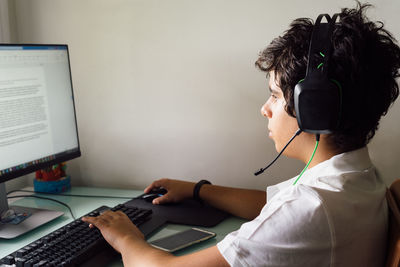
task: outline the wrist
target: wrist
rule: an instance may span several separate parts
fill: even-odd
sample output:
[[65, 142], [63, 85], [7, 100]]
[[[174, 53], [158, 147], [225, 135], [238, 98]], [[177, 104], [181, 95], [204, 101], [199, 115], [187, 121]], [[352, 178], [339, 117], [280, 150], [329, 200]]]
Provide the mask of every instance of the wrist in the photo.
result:
[[126, 252], [132, 251], [132, 249], [136, 249], [137, 250], [141, 247], [143, 247], [148, 246], [147, 242], [143, 238], [133, 235], [127, 235], [119, 239], [118, 245], [118, 249], [115, 250], [119, 251], [122, 255], [123, 254]]
[[201, 204], [202, 202], [202, 200], [200, 196], [200, 191], [203, 186], [203, 185], [208, 184], [212, 185], [210, 184], [212, 183], [207, 180], [200, 180], [200, 181], [196, 183], [193, 189], [193, 199], [194, 199], [200, 202]]

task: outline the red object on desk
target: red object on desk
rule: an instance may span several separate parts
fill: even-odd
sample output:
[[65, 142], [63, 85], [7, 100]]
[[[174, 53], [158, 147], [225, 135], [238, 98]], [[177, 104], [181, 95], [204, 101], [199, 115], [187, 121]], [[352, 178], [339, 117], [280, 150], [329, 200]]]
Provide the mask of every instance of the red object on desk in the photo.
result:
[[65, 163], [61, 163], [61, 164], [54, 165], [53, 167], [36, 171], [35, 176], [36, 179], [42, 181], [56, 181], [66, 176], [65, 169], [66, 169], [66, 165]]

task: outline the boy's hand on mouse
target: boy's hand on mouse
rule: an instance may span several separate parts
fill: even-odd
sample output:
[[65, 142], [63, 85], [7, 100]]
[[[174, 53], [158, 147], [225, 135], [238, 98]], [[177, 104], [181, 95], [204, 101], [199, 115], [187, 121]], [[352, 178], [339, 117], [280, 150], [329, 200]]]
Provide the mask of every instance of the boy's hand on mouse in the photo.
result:
[[127, 242], [127, 239], [144, 240], [144, 236], [136, 226], [132, 222], [124, 212], [120, 211], [114, 212], [109, 210], [96, 217], [83, 217], [82, 220], [88, 223], [91, 228], [95, 227], [99, 229], [106, 240], [113, 248], [119, 252], [124, 248], [124, 243]]
[[166, 194], [160, 197], [154, 199], [151, 203], [155, 204], [176, 203], [181, 201], [184, 199], [193, 197], [193, 191], [195, 183], [191, 182], [176, 180], [165, 178], [155, 181], [147, 187], [144, 191], [144, 193], [149, 193], [152, 189], [156, 189], [162, 187], [167, 190]]

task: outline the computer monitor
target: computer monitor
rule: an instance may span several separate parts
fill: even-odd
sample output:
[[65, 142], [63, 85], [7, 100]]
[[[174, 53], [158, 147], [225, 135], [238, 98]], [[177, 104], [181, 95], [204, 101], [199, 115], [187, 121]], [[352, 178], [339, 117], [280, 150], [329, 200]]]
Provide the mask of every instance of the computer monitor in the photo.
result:
[[68, 45], [6, 44], [0, 44], [0, 215], [14, 210], [17, 214], [26, 212], [29, 216], [20, 223], [13, 222], [0, 224], [0, 238], [13, 238], [63, 214], [62, 212], [28, 208], [8, 205], [5, 186], [6, 181], [17, 178], [40, 169], [46, 168], [77, 157], [81, 155], [79, 143], [69, 60]]

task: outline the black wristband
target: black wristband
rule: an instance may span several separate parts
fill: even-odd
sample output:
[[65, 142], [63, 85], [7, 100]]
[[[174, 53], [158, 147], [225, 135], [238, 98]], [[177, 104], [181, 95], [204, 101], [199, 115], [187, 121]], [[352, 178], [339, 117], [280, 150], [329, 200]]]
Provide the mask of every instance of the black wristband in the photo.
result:
[[194, 186], [193, 193], [193, 199], [198, 200], [196, 201], [202, 202], [201, 197], [200, 199], [199, 194], [201, 187], [205, 184], [210, 184], [212, 183], [206, 180], [202, 180], [200, 181]]

